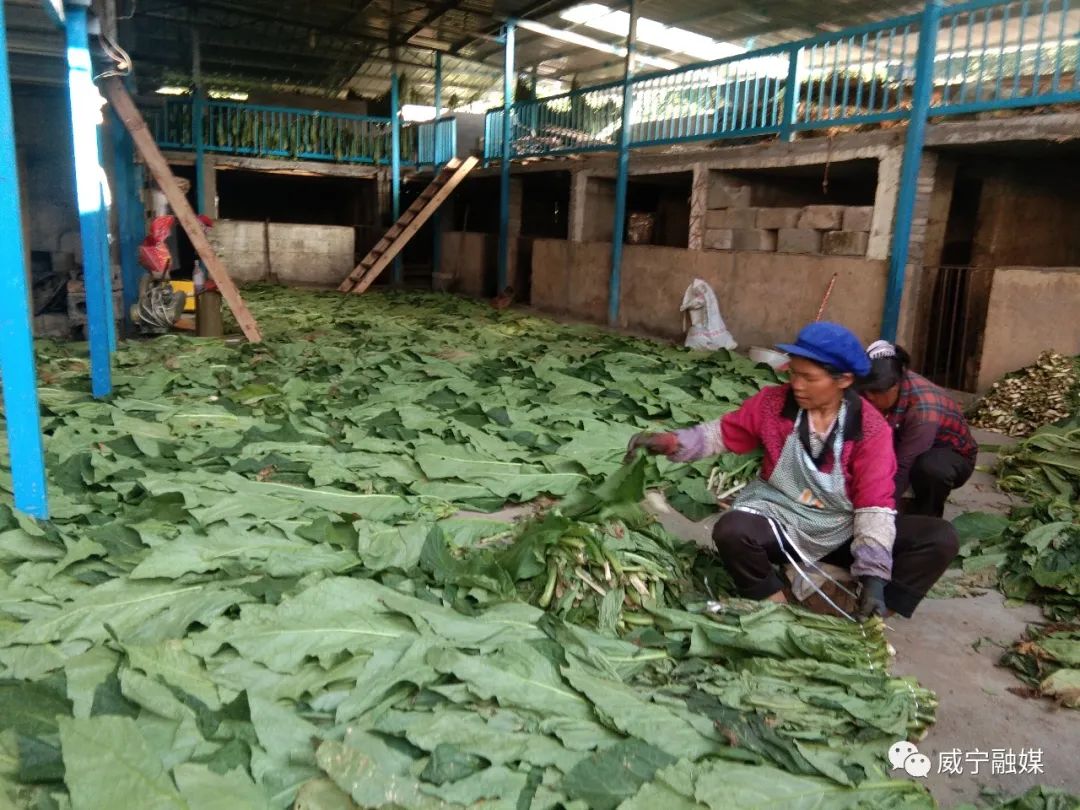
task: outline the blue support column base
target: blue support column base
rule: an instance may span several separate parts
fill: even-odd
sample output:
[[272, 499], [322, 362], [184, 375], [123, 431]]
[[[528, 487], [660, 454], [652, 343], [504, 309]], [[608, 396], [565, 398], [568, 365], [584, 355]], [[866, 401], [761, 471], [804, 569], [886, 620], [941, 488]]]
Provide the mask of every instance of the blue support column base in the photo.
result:
[[[391, 78], [391, 155], [392, 211], [394, 223], [401, 216], [401, 132], [399, 86], [399, 78], [395, 68]], [[395, 286], [401, 286], [404, 280], [403, 265], [403, 256], [399, 253], [393, 261], [392, 281]]]
[[633, 0], [629, 4], [630, 25], [628, 31], [626, 64], [622, 84], [621, 128], [619, 133], [615, 195], [615, 204], [609, 288], [608, 322], [611, 327], [619, 326], [621, 294], [621, 265], [624, 245], [627, 199], [630, 132], [632, 117], [633, 92], [630, 80], [632, 76], [636, 31], [636, 15]]
[[3, 399], [13, 484], [15, 508], [38, 519], [48, 518], [48, 504], [36, 378], [33, 332], [22, 226], [22, 216], [15, 144], [11, 134], [14, 130], [4, 8], [0, 3], [0, 132], [8, 133], [0, 142], [0, 265], [4, 270], [0, 275], [0, 324], [4, 337], [0, 344], [0, 373], [2, 377]]
[[91, 365], [91, 391], [98, 398], [108, 396], [112, 392], [110, 339], [111, 301], [111, 274], [105, 260], [107, 248], [101, 244], [104, 234], [100, 155], [98, 123], [101, 113], [100, 96], [93, 82], [88, 37], [88, 11], [86, 6], [74, 3], [66, 7], [66, 34], [69, 75], [69, 93], [77, 199], [83, 250], [84, 285], [86, 298], [87, 326]]
[[[435, 114], [435, 164], [432, 171], [437, 175], [442, 167], [439, 151], [439, 122], [441, 117], [442, 103], [442, 84], [443, 76], [442, 53], [437, 51], [435, 58], [434, 108]], [[432, 250], [432, 270], [433, 276], [441, 271], [442, 247], [442, 211], [441, 207], [433, 213], [432, 222], [433, 235]]]
[[512, 20], [507, 22], [504, 35], [504, 95], [501, 144], [499, 234], [497, 269], [497, 293], [504, 291], [509, 285], [509, 213], [512, 152], [512, 133], [511, 120], [514, 97], [515, 24]]

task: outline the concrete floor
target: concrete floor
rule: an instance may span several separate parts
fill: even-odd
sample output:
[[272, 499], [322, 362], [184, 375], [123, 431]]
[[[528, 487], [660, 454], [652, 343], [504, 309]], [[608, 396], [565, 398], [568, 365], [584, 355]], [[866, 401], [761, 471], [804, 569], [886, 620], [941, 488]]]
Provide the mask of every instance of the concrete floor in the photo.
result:
[[[1001, 593], [993, 590], [975, 598], [927, 599], [910, 621], [897, 616], [888, 620], [890, 641], [898, 652], [893, 671], [899, 675], [910, 675], [939, 695], [938, 720], [918, 749], [930, 757], [934, 767], [926, 782], [942, 808], [949, 808], [965, 802], [978, 803], [983, 789], [998, 791], [1012, 797], [1039, 783], [1080, 793], [1080, 712], [1059, 708], [1049, 701], [1019, 697], [1008, 690], [1023, 685], [1011, 672], [996, 665], [1002, 651], [1020, 637], [1028, 623], [1041, 620], [1037, 606], [1006, 607]], [[977, 471], [966, 486], [954, 493], [945, 517], [969, 511], [1008, 511], [1011, 498], [998, 490], [990, 473]], [[1042, 749], [1043, 774], [991, 774], [990, 761], [980, 764], [978, 776], [972, 772], [980, 751], [989, 759], [995, 749], [1018, 753], [1023, 749]], [[713, 518], [694, 524], [669, 508], [661, 496], [650, 494], [649, 506], [669, 531], [708, 548]], [[940, 752], [962, 751], [963, 775], [937, 774]], [[981, 445], [1009, 443], [1009, 438], [985, 432], [976, 432]], [[980, 454], [979, 466], [991, 467], [994, 459], [990, 453]]]

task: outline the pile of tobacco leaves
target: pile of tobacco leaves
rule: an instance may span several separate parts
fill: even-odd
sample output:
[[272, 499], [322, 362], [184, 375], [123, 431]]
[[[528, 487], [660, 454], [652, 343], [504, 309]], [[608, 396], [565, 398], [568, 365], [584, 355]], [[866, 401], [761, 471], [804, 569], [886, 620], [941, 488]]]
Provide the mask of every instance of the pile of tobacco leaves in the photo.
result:
[[[621, 465], [627, 439], [639, 430], [715, 418], [774, 378], [772, 372], [722, 352], [704, 355], [424, 294], [337, 296], [264, 289], [245, 294], [268, 335], [261, 346], [167, 337], [124, 345], [116, 355], [114, 396], [101, 402], [88, 397], [84, 346], [42, 345], [40, 371], [52, 520], [38, 524], [0, 506], [0, 808], [148, 808], [550, 808], [933, 807], [923, 786], [890, 776], [885, 755], [893, 741], [921, 736], [934, 718], [935, 699], [910, 679], [890, 677], [880, 621], [859, 625], [790, 608], [728, 600], [724, 573], [651, 523], [638, 507], [646, 486], [661, 486], [688, 515], [711, 507], [710, 464], [677, 466], [645, 459]], [[492, 511], [540, 498], [535, 514], [513, 524]]]
[[954, 521], [962, 540], [963, 568], [970, 573], [995, 568], [997, 584], [1008, 598], [1039, 603], [1051, 625], [1029, 628], [1027, 636], [1006, 653], [1002, 662], [1018, 671], [1023, 679], [1040, 692], [1072, 707], [1080, 706], [1080, 515], [1080, 416], [1044, 427], [1001, 454], [997, 479], [1002, 489], [1022, 497], [1026, 503], [1013, 509], [1008, 517], [973, 512], [959, 517]]
[[1040, 427], [1068, 418], [1080, 410], [1080, 357], [1065, 356], [1053, 351], [1045, 351], [1033, 365], [1007, 375], [993, 385], [991, 390], [977, 402], [969, 416], [971, 425], [1017, 437], [1029, 436]]

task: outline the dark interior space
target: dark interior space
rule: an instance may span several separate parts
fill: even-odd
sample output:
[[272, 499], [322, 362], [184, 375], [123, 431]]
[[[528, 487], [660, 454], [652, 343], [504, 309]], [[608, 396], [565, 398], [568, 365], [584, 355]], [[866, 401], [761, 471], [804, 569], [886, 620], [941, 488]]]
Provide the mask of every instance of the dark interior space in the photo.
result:
[[283, 222], [302, 224], [338, 225], [359, 227], [367, 221], [369, 204], [364, 187], [376, 185], [374, 179], [283, 175], [274, 173], [230, 170], [217, 172], [220, 217], [224, 219]]
[[974, 390], [979, 374], [994, 269], [1005, 267], [1080, 267], [1080, 243], [1074, 238], [1080, 227], [1080, 170], [1076, 163], [1076, 151], [1067, 145], [1031, 150], [1023, 145], [1002, 143], [990, 147], [943, 150], [943, 156], [957, 164], [940, 257], [925, 257], [931, 285], [925, 370], [930, 379], [955, 389]]
[[[219, 219], [348, 226], [356, 229], [356, 258], [362, 257], [381, 236], [390, 222], [380, 223], [377, 183], [376, 179], [289, 175], [264, 172], [218, 169], [217, 178]], [[180, 265], [173, 272], [174, 278], [191, 278], [195, 258], [194, 249], [181, 227], [177, 226], [175, 230]], [[175, 165], [171, 167], [176, 176], [193, 183], [195, 170], [189, 165]], [[188, 192], [188, 201], [195, 205], [195, 193], [192, 187]], [[403, 195], [403, 207], [408, 204]]]
[[957, 170], [946, 227], [945, 238], [939, 263], [946, 266], [971, 265], [978, 218], [979, 205], [983, 189], [983, 180], [961, 165]]
[[497, 234], [499, 229], [499, 210], [500, 182], [498, 177], [466, 178], [453, 193], [453, 221], [450, 230]]
[[544, 172], [522, 176], [522, 222], [517, 254], [517, 285], [514, 292], [515, 301], [527, 304], [531, 299], [531, 286], [533, 243], [535, 239], [567, 239], [569, 234], [570, 172]]
[[[171, 270], [171, 277], [175, 279], [192, 279], [196, 255], [193, 245], [188, 238], [184, 229], [177, 224], [173, 229], [171, 238], [175, 243], [174, 257], [178, 257], [178, 265]], [[190, 165], [172, 165], [171, 169], [174, 176], [184, 180], [189, 184], [186, 196], [190, 204], [197, 212], [194, 183], [194, 167]]]
[[873, 206], [875, 200], [878, 177], [878, 162], [874, 160], [856, 160], [843, 162], [726, 173], [730, 176], [739, 178], [752, 187], [752, 205], [758, 207], [800, 207], [811, 205]]
[[684, 248], [688, 248], [692, 171], [665, 174], [633, 176], [629, 180], [627, 190], [627, 241], [633, 244], [646, 244]]
[[[419, 230], [402, 251], [404, 270], [404, 281], [407, 286], [430, 289], [431, 283], [433, 252], [433, 244], [435, 228], [439, 223], [439, 210]], [[428, 185], [429, 177], [419, 182], [402, 183], [401, 209], [403, 212], [416, 200]], [[392, 277], [389, 271], [382, 275], [380, 283], [388, 283]], [[444, 216], [448, 208], [449, 200], [440, 207]], [[388, 214], [386, 218], [389, 228], [389, 221], [392, 217]]]
[[570, 172], [545, 172], [525, 175], [521, 178], [523, 190], [521, 236], [528, 237], [566, 239], [568, 234], [568, 215], [570, 196]]

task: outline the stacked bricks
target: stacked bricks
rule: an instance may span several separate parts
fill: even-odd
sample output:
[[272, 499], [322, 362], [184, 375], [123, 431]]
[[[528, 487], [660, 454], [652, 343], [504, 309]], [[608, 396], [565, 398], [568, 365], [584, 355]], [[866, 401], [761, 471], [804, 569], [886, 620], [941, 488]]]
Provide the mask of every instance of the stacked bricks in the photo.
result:
[[818, 253], [835, 256], [866, 256], [873, 213], [872, 207], [852, 207], [829, 205], [815, 205], [803, 208], [795, 229], [782, 232], [780, 251], [790, 253]]
[[834, 205], [764, 208], [751, 206], [751, 187], [726, 179], [722, 181], [713, 181], [708, 191], [703, 244], [705, 249], [722, 250], [778, 252], [788, 254], [847, 256], [866, 256], [874, 208]]
[[707, 197], [707, 210], [705, 221], [704, 248], [715, 250], [760, 250], [773, 251], [777, 248], [775, 232], [761, 231], [756, 223], [758, 209], [751, 207], [751, 187], [727, 178], [711, 182]]

